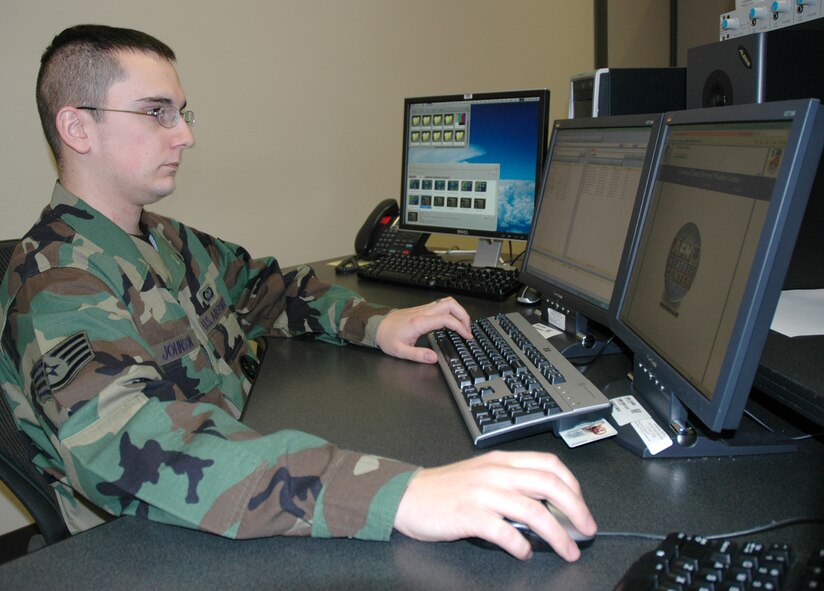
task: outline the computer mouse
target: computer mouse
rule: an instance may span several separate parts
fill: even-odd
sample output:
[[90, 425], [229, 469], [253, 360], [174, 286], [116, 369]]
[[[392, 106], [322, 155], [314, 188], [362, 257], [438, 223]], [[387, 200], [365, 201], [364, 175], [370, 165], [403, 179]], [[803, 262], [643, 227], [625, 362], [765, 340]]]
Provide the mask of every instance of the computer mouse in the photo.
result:
[[[595, 535], [589, 536], [583, 534], [574, 527], [565, 514], [547, 501], [543, 501], [544, 504], [571, 538], [575, 541], [579, 548], [582, 549], [589, 547], [595, 539]], [[527, 525], [519, 522], [505, 519], [509, 523], [525, 537], [530, 544], [533, 552], [555, 552], [550, 544], [539, 535], [531, 530]], [[482, 539], [470, 539], [472, 543], [485, 548], [501, 550], [500, 547]]]
[[528, 286], [524, 286], [517, 294], [516, 301], [521, 304], [530, 305], [534, 305], [540, 303], [542, 296], [540, 292]]
[[358, 258], [355, 256], [351, 256], [341, 261], [335, 268], [335, 272], [339, 274], [346, 274], [355, 272], [359, 269]]

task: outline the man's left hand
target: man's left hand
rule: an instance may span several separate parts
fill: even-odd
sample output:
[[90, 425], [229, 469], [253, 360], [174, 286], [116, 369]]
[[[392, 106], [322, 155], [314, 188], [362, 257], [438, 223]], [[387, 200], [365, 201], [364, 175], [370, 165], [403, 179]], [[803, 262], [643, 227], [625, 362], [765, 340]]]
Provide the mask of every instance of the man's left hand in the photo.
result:
[[472, 338], [469, 313], [452, 297], [446, 297], [424, 305], [410, 308], [394, 310], [383, 319], [377, 330], [376, 341], [381, 350], [396, 357], [424, 363], [434, 363], [438, 360], [436, 353], [430, 349], [415, 346], [419, 337], [434, 330], [446, 327], [457, 332], [464, 338]]

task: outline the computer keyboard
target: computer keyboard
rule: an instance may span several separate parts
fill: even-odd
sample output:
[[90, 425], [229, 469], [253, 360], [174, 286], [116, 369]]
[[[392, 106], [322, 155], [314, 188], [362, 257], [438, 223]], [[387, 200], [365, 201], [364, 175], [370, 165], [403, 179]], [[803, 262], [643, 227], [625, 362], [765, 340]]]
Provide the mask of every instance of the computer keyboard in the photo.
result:
[[473, 339], [467, 341], [450, 329], [437, 330], [428, 335], [429, 342], [438, 354], [440, 366], [474, 444], [479, 448], [549, 430], [556, 434], [585, 420], [607, 416], [611, 411], [611, 402], [534, 328], [524, 316], [516, 312], [476, 320], [472, 323]]
[[358, 271], [359, 278], [399, 284], [442, 291], [457, 295], [468, 295], [489, 299], [502, 300], [508, 297], [521, 287], [517, 269], [508, 270], [495, 267], [476, 267], [468, 263], [447, 261], [435, 256], [413, 255], [390, 255], [382, 257], [370, 265], [361, 267]]
[[824, 547], [809, 557], [799, 558], [789, 544], [749, 541], [738, 543], [729, 539], [710, 539], [678, 533], [671, 533], [652, 551], [643, 555], [629, 567], [614, 591], [705, 591], [790, 590], [824, 589]]

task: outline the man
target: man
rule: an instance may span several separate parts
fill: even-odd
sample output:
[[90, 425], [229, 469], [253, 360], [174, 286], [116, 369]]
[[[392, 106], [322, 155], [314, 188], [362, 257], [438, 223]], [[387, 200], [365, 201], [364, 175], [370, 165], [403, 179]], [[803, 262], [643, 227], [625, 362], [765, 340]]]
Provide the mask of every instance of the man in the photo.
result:
[[257, 362], [254, 341], [260, 336], [314, 333], [325, 339], [380, 347], [385, 353], [420, 362], [435, 363], [434, 351], [415, 347], [417, 337], [443, 325], [470, 337], [468, 314], [450, 297], [416, 308], [395, 311], [369, 304], [342, 287], [320, 284], [309, 267], [283, 274], [273, 258], [252, 260], [245, 250], [144, 209], [173, 192], [183, 151], [194, 145], [186, 99], [175, 69], [172, 49], [139, 31], [84, 24], [61, 32], [43, 55], [36, 90], [42, 126], [56, 159], [59, 178], [49, 205], [15, 252], [0, 291], [0, 381], [21, 429], [37, 448], [36, 464], [53, 480], [70, 531], [81, 531], [114, 515], [129, 514], [240, 538], [284, 534], [387, 540], [393, 528], [420, 541], [481, 537], [524, 559], [530, 556], [529, 544], [502, 516], [525, 523], [549, 541], [564, 559], [577, 560], [579, 550], [539, 500], [550, 499], [586, 535], [597, 529], [574, 477], [553, 455], [534, 453], [493, 453], [444, 467], [428, 469], [340, 449], [311, 435], [290, 431], [261, 436], [238, 422]]

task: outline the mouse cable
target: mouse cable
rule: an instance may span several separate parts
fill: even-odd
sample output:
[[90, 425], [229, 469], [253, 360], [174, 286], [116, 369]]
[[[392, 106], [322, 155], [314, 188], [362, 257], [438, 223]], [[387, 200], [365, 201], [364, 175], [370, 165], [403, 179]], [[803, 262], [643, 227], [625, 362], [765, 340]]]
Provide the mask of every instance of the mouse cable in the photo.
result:
[[607, 531], [603, 532], [599, 531], [595, 536], [599, 538], [604, 537], [616, 538], [623, 537], [661, 541], [665, 539], [666, 535], [641, 532], [615, 531]]
[[[824, 518], [806, 516], [808, 517], [797, 517], [776, 521], [747, 529], [710, 535], [703, 535], [702, 537], [708, 540], [715, 540], [748, 536], [784, 528], [801, 525], [816, 524], [824, 524]], [[625, 537], [660, 541], [665, 539], [666, 535], [643, 532], [624, 532], [620, 531], [608, 532], [597, 532], [596, 537]]]
[[771, 523], [743, 530], [706, 536], [702, 536], [710, 540], [728, 538], [733, 538], [747, 536], [774, 530], [800, 525], [816, 524], [820, 525], [824, 524], [824, 518], [805, 516], [785, 519], [771, 522]]

